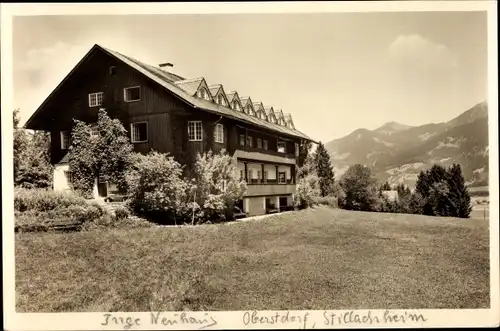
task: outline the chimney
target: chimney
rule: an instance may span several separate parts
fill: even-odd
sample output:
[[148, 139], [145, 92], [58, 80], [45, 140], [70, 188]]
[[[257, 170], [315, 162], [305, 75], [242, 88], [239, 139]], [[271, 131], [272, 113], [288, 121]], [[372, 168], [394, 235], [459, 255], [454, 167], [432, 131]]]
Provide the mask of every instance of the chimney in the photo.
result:
[[159, 64], [159, 67], [163, 69], [166, 67], [173, 67], [173, 64], [171, 63], [161, 63], [163, 64]]

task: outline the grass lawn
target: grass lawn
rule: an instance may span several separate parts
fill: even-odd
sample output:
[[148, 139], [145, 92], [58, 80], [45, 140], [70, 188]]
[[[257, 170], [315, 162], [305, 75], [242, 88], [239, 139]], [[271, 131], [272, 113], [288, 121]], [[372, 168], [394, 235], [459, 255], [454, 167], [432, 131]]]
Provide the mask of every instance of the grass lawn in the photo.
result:
[[352, 212], [322, 207], [277, 215], [263, 219], [237, 223], [178, 228], [155, 228], [79, 233], [32, 233], [16, 234], [16, 304], [18, 312], [103, 311], [238, 310], [323, 309], [489, 308], [489, 236], [487, 220], [442, 218], [413, 215]]

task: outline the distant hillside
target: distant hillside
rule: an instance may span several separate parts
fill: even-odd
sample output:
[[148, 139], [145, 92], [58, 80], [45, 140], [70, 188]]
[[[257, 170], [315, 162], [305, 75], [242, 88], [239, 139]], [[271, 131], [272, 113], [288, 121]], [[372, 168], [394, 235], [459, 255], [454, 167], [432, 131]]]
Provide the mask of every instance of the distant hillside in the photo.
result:
[[420, 171], [427, 168], [436, 163], [448, 165], [454, 162], [462, 166], [466, 179], [470, 184], [485, 185], [488, 179], [488, 108], [486, 102], [482, 102], [446, 123], [430, 124], [414, 127], [392, 122], [387, 123], [375, 130], [359, 129], [342, 138], [331, 141], [324, 145], [330, 154], [337, 178], [351, 165], [358, 163], [364, 164], [371, 167], [379, 179], [388, 180], [390, 184], [404, 183], [413, 186]]

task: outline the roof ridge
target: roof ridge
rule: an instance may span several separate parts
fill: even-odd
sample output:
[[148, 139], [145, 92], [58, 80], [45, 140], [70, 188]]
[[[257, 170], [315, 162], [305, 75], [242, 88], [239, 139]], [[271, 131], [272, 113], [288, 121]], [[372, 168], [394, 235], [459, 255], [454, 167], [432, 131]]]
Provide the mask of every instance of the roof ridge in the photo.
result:
[[180, 84], [194, 82], [204, 80], [204, 77], [197, 77], [195, 78], [185, 79], [183, 80], [173, 82], [176, 84]]
[[[181, 86], [190, 83], [205, 81], [205, 77], [199, 77], [188, 79], [174, 80], [155, 73], [158, 70], [167, 74], [169, 73], [116, 51], [109, 49], [98, 44], [95, 44], [85, 57], [96, 48], [106, 52], [155, 82], [174, 93], [175, 96], [192, 106], [210, 112], [225, 116], [251, 124], [272, 130], [282, 134], [286, 134], [313, 141], [310, 137], [296, 129], [276, 125], [258, 117], [234, 110], [229, 107], [220, 105], [208, 100], [198, 98], [192, 95]], [[251, 104], [264, 104], [260, 101]], [[38, 113], [42, 104], [32, 117]], [[248, 96], [240, 99], [252, 99]], [[32, 120], [31, 117], [28, 121]], [[73, 71], [77, 68], [73, 68]]]

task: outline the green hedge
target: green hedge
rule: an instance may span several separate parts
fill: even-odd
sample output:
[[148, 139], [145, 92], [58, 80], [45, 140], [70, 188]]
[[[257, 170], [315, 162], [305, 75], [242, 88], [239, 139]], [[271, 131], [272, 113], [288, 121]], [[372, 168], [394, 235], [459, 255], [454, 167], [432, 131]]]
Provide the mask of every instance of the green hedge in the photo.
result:
[[101, 206], [94, 202], [89, 202], [86, 199], [71, 192], [56, 192], [52, 190], [40, 189], [16, 189], [14, 198], [15, 220], [15, 231], [25, 232], [57, 230], [63, 230], [74, 231], [79, 230], [84, 223], [93, 221], [102, 217], [105, 213]]

